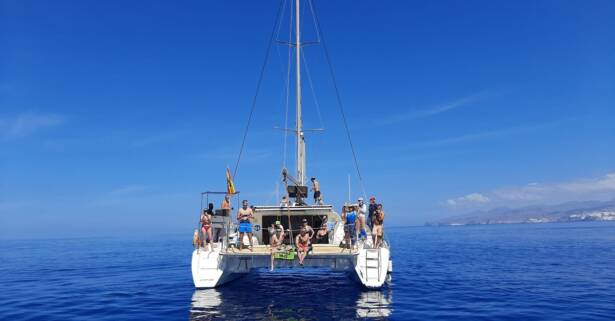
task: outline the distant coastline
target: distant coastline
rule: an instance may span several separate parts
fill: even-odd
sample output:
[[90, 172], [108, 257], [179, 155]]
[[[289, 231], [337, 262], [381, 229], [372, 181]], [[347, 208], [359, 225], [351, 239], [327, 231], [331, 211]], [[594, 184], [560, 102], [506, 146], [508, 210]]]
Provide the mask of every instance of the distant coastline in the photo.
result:
[[514, 209], [508, 208], [499, 208], [486, 211], [474, 212], [458, 216], [450, 217], [431, 222], [426, 222], [425, 225], [430, 226], [449, 226], [472, 225], [501, 224], [540, 223], [552, 223], [594, 221], [615, 221], [615, 200], [607, 201], [571, 202], [557, 205], [543, 206], [534, 206]]

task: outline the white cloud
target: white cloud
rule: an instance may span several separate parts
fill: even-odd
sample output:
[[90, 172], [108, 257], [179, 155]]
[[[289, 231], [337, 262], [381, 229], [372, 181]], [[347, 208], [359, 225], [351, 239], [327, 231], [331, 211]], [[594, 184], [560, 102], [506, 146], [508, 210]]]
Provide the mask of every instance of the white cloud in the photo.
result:
[[0, 118], [0, 138], [5, 139], [14, 139], [29, 136], [41, 130], [61, 125], [65, 122], [65, 118], [62, 116], [50, 114], [37, 114], [29, 112], [31, 113], [23, 113], [11, 118]]
[[467, 207], [483, 205], [487, 203], [494, 207], [503, 206], [516, 207], [535, 204], [554, 204], [572, 201], [607, 200], [615, 198], [615, 173], [610, 173], [600, 177], [587, 179], [587, 178], [574, 180], [565, 182], [545, 183], [541, 183], [533, 182], [523, 186], [514, 187], [505, 187], [482, 193], [474, 193], [461, 197], [450, 199], [445, 202], [452, 207], [458, 207], [462, 206]]
[[433, 140], [418, 142], [414, 142], [407, 145], [409, 147], [414, 147], [435, 146], [452, 144], [470, 142], [503, 137], [525, 134], [544, 129], [547, 129], [551, 127], [557, 126], [566, 122], [566, 120], [557, 120], [559, 121], [546, 122], [532, 125], [504, 128], [470, 134], [456, 136]]
[[469, 95], [447, 103], [430, 108], [418, 110], [415, 110], [386, 117], [378, 122], [379, 125], [387, 125], [410, 120], [429, 117], [442, 113], [467, 105], [474, 103], [481, 100], [485, 98], [486, 94], [484, 93], [478, 93], [480, 94]]
[[479, 193], [472, 193], [467, 195], [453, 199], [451, 199], [447, 200], [447, 204], [451, 206], [463, 206], [480, 204], [484, 204], [490, 202], [490, 199], [484, 195], [483, 195]]

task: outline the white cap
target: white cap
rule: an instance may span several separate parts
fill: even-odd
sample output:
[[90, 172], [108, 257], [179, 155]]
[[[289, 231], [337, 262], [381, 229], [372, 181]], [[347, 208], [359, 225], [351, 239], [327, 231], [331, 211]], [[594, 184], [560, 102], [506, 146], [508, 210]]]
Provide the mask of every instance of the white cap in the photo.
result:
[[359, 196], [358, 201], [363, 201], [363, 199], [364, 198], [360, 197]]

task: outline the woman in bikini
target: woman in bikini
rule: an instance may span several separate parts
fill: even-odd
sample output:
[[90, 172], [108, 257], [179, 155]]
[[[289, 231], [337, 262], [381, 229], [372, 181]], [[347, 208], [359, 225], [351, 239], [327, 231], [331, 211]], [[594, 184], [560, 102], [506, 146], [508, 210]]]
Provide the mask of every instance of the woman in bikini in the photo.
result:
[[200, 218], [202, 236], [203, 238], [203, 246], [206, 250], [207, 248], [206, 244], [210, 244], [210, 251], [213, 251], [212, 236], [211, 219], [211, 215], [209, 214], [207, 209], [204, 209], [202, 214]]
[[295, 242], [297, 246], [297, 250], [299, 259], [299, 263], [302, 267], [303, 266], [303, 262], [307, 254], [307, 253], [309, 246], [309, 236], [306, 229], [301, 229], [301, 231], [299, 235], [297, 235]]
[[381, 204], [378, 204], [376, 210], [374, 214], [373, 225], [373, 232], [372, 232], [374, 248], [378, 248], [379, 247], [381, 242], [382, 242], [383, 230], [383, 225], [384, 217], [385, 215]]

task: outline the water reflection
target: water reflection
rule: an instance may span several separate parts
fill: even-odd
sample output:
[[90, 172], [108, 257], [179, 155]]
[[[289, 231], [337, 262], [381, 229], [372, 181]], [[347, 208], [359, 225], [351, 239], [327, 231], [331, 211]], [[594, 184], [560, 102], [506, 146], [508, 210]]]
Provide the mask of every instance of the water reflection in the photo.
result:
[[307, 320], [322, 319], [387, 319], [391, 314], [392, 291], [389, 287], [378, 291], [367, 291], [358, 286], [343, 273], [329, 271], [317, 273], [305, 270], [300, 272], [296, 269], [284, 271], [253, 273], [226, 286], [216, 289], [196, 290], [192, 297], [192, 304], [190, 312], [190, 320], [268, 320], [303, 319]]

